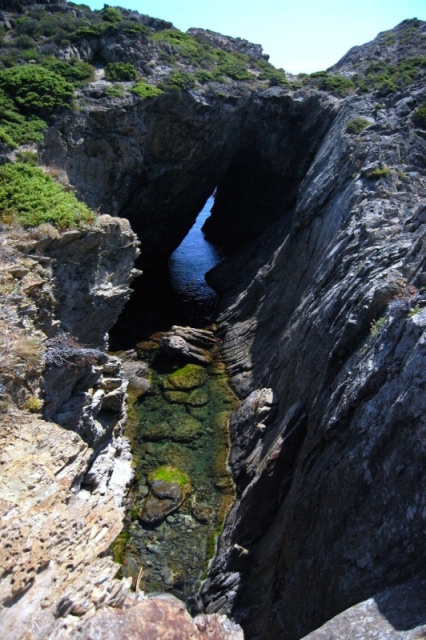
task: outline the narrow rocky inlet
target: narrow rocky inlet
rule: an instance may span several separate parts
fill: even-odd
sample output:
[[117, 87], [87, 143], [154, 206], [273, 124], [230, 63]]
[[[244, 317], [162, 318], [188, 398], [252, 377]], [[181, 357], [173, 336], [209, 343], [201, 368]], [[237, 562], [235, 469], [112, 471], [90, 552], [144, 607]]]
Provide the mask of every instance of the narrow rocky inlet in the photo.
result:
[[[158, 331], [145, 335], [161, 316], [161, 326], [183, 316], [188, 323], [198, 325], [212, 319], [217, 300], [216, 294], [205, 281], [205, 273], [220, 261], [222, 254], [204, 238], [201, 228], [210, 213], [214, 200], [210, 197], [188, 234], [170, 258], [167, 275], [155, 290], [156, 296], [136, 290], [127, 316], [120, 319], [114, 332], [115, 342], [129, 344], [129, 326], [135, 326], [130, 333], [135, 341], [130, 350], [116, 352], [123, 362], [123, 372], [129, 379], [129, 404], [125, 435], [130, 438], [136, 479], [131, 489], [124, 529], [114, 545], [114, 558], [122, 565], [121, 574], [139, 581], [140, 588], [149, 593], [169, 592], [185, 601], [191, 610], [196, 611], [196, 593], [207, 573], [208, 563], [213, 557], [217, 536], [222, 529], [226, 513], [235, 497], [234, 485], [227, 461], [229, 453], [229, 418], [238, 401], [229, 386], [215, 326], [198, 329], [175, 326], [167, 332]], [[141, 306], [150, 309], [142, 323], [131, 315], [134, 309]], [[160, 303], [171, 289], [174, 294], [166, 314]]]
[[[0, 625], [6, 640], [79, 640], [164, 637], [221, 640], [371, 639], [412, 640], [426, 635], [425, 519], [426, 349], [426, 23], [412, 18], [348, 53], [330, 70], [296, 76], [272, 68], [260, 46], [198, 28], [182, 34], [169, 23], [125, 9], [107, 7], [95, 13], [83, 4], [0, 2], [0, 97], [4, 106], [0, 143], [0, 288], [1, 524]], [[168, 273], [168, 263], [214, 191], [214, 203], [203, 229], [221, 262], [207, 265], [207, 307], [191, 296], [183, 302]], [[58, 33], [58, 24], [71, 29], [69, 39]], [[193, 276], [190, 260], [182, 271]]]

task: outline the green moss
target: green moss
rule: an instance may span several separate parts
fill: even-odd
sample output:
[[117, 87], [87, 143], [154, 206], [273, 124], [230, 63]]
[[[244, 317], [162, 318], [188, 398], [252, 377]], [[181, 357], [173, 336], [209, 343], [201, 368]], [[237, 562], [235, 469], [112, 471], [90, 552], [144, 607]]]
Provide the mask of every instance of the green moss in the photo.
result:
[[124, 553], [128, 542], [130, 538], [130, 534], [128, 531], [124, 531], [119, 534], [113, 543], [111, 548], [114, 562], [119, 563], [117, 564], [122, 564], [124, 560]]
[[180, 487], [184, 487], [190, 485], [191, 481], [189, 475], [184, 471], [172, 466], [168, 465], [164, 465], [159, 467], [153, 471], [148, 475], [148, 481], [151, 485], [155, 481], [162, 481], [172, 483], [177, 483]]
[[23, 226], [33, 227], [43, 223], [49, 223], [60, 228], [68, 228], [77, 226], [83, 223], [91, 223], [94, 219], [94, 214], [86, 205], [78, 200], [72, 192], [67, 192], [47, 174], [37, 167], [21, 162], [6, 164], [0, 167], [0, 219], [10, 219], [14, 216]]
[[208, 373], [202, 366], [194, 364], [188, 364], [182, 368], [179, 369], [168, 376], [167, 380], [175, 389], [185, 391], [191, 390], [200, 387], [206, 383], [208, 378]]
[[350, 134], [359, 134], [367, 127], [371, 124], [367, 119], [360, 117], [356, 117], [347, 123], [346, 128], [346, 132]]
[[143, 82], [137, 82], [129, 91], [134, 94], [143, 99], [147, 99], [159, 96], [164, 92], [161, 89]]

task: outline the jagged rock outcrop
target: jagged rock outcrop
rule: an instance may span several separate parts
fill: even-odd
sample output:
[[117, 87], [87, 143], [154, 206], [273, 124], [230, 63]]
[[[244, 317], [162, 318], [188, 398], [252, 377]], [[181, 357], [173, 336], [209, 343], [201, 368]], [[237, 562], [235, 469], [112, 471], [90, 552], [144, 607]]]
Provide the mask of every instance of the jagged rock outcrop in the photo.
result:
[[426, 629], [426, 615], [425, 582], [414, 581], [380, 593], [366, 601], [356, 605], [332, 619], [322, 627], [305, 637], [310, 640], [339, 640], [343, 638], [350, 638], [354, 640], [362, 640], [366, 638], [386, 638], [390, 640], [414, 640], [424, 637]]
[[[339, 114], [328, 131], [300, 187], [290, 231], [283, 220], [273, 226], [275, 242], [264, 236], [246, 251], [217, 267], [209, 278], [226, 294], [219, 324], [224, 340], [223, 350], [235, 387], [243, 397], [262, 387], [273, 387], [278, 397], [277, 417], [267, 428], [257, 448], [254, 474], [236, 475], [238, 498], [228, 517], [202, 598], [208, 611], [231, 611], [243, 624], [248, 638], [299, 638], [342, 611], [387, 587], [395, 587], [424, 572], [419, 560], [424, 550], [423, 536], [425, 505], [422, 442], [426, 426], [424, 401], [425, 287], [425, 135], [413, 118], [414, 109], [426, 101], [425, 85], [421, 82], [405, 91], [388, 94], [378, 110], [375, 95], [354, 96], [339, 104]], [[233, 449], [241, 467], [251, 469], [252, 440], [236, 437]], [[346, 125], [358, 116], [366, 120], [364, 131], [352, 135]], [[238, 286], [234, 274], [244, 270], [244, 286]], [[375, 637], [374, 625], [363, 637]], [[353, 617], [363, 615], [362, 605]]]
[[[129, 581], [113, 581], [118, 568], [109, 555], [103, 557], [122, 528], [123, 501], [132, 477], [130, 444], [122, 435], [126, 386], [122, 378], [118, 358], [108, 357], [104, 351], [106, 333], [118, 315], [129, 293], [129, 283], [134, 275], [133, 264], [138, 252], [138, 243], [127, 222], [107, 216], [99, 219], [94, 227], [61, 233], [47, 225], [27, 234], [2, 233], [2, 278], [5, 291], [1, 312], [8, 324], [0, 338], [10, 341], [1, 366], [4, 399], [2, 403], [2, 474], [0, 486], [2, 515], [1, 626], [7, 638], [50, 638], [57, 620], [68, 614], [81, 617], [100, 606], [120, 606], [128, 595]], [[88, 348], [78, 340], [91, 340]], [[40, 414], [43, 406], [45, 420]]]

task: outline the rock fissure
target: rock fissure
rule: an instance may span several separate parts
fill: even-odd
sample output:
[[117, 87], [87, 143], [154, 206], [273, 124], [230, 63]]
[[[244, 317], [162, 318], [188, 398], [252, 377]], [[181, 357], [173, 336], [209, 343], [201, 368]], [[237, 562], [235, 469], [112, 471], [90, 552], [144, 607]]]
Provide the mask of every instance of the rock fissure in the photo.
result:
[[[100, 100], [105, 81], [99, 79], [80, 90], [81, 109], [57, 118], [44, 137], [42, 159], [91, 206], [123, 218], [101, 217], [92, 229], [29, 232], [5, 247], [7, 305], [1, 316], [11, 327], [0, 336], [8, 360], [3, 379], [15, 404], [4, 420], [0, 494], [4, 571], [0, 585], [2, 628], [9, 637], [59, 638], [116, 637], [121, 633], [156, 633], [159, 616], [186, 637], [241, 637], [241, 630], [222, 613], [241, 623], [248, 640], [359, 637], [415, 638], [424, 633], [424, 588], [425, 452], [426, 162], [424, 58], [409, 63], [425, 36], [426, 24], [413, 19], [364, 47], [352, 49], [333, 70], [336, 80], [353, 82], [346, 95], [327, 93], [319, 79], [268, 88], [238, 89], [229, 81], [225, 91], [198, 86], [139, 100], [128, 93]], [[140, 395], [151, 389], [142, 364], [106, 354], [107, 336], [130, 292], [138, 243], [125, 217], [141, 239], [145, 279], [164, 266], [214, 189], [215, 203], [205, 234], [231, 254], [207, 276], [221, 295], [218, 331], [233, 387], [242, 401], [231, 417], [231, 464], [237, 496], [227, 515], [208, 574], [198, 594], [198, 607], [208, 613], [191, 621], [178, 601], [169, 596], [157, 599], [129, 593], [130, 580], [112, 581], [116, 568], [108, 552], [121, 527], [124, 497], [132, 478], [130, 444], [123, 435], [127, 378]], [[194, 383], [187, 371], [171, 373], [159, 391], [184, 419], [147, 424], [148, 440], [162, 443], [170, 436], [171, 448], [203, 438], [200, 419], [209, 403], [205, 380]], [[151, 525], [170, 517], [174, 527], [186, 526], [176, 513], [188, 496], [166, 463], [160, 476], [139, 487], [144, 504], [139, 517]], [[161, 45], [141, 41], [125, 53], [126, 36], [106, 34], [66, 48], [67, 55], [133, 60], [138, 70], [149, 75], [149, 55]], [[162, 341], [164, 352], [181, 357], [193, 375], [209, 365], [215, 375], [206, 334], [175, 327]], [[207, 32], [193, 34], [232, 52], [237, 46], [262, 58], [257, 46]], [[170, 25], [128, 13], [126, 17], [161, 34]], [[204, 525], [212, 515], [203, 504], [194, 506], [190, 526]], [[160, 536], [147, 546], [147, 553], [158, 555]], [[400, 64], [408, 65], [409, 80], [395, 75]], [[165, 579], [176, 585], [182, 577], [170, 570]], [[171, 44], [159, 49], [168, 56], [177, 54]], [[2, 15], [6, 31], [13, 25]]]

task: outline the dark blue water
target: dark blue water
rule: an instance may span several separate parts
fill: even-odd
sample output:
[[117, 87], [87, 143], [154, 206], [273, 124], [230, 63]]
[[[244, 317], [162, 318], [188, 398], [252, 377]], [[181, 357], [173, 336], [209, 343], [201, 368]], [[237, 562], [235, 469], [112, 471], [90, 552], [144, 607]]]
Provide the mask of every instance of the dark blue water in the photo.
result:
[[173, 324], [197, 327], [206, 327], [214, 321], [218, 299], [215, 292], [205, 281], [205, 273], [215, 266], [224, 257], [219, 250], [205, 240], [201, 228], [213, 205], [214, 199], [210, 196], [188, 234], [169, 259], [169, 269], [156, 273], [150, 272], [135, 280], [133, 284], [133, 293], [117, 323], [110, 333], [110, 345], [112, 350], [131, 348], [137, 343], [156, 331], [167, 331]]
[[215, 199], [210, 196], [194, 225], [180, 245], [171, 256], [169, 263], [170, 282], [173, 290], [181, 297], [183, 303], [194, 303], [201, 307], [205, 304], [210, 305], [216, 298], [216, 292], [206, 283], [204, 274], [221, 261], [222, 257], [219, 249], [205, 240], [201, 229], [206, 219], [209, 215]]

